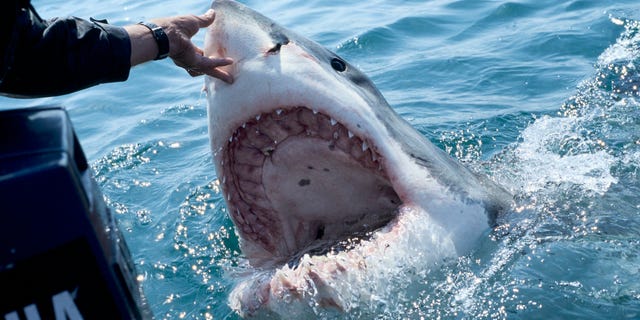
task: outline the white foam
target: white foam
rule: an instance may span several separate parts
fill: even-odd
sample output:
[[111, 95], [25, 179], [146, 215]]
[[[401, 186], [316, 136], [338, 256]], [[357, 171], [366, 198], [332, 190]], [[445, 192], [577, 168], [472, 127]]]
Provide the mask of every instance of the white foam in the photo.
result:
[[612, 184], [617, 183], [617, 179], [613, 177], [610, 171], [615, 162], [615, 158], [604, 150], [592, 151], [594, 142], [580, 135], [584, 118], [556, 118], [544, 116], [524, 130], [521, 136], [522, 141], [516, 148], [514, 152], [517, 160], [512, 165], [516, 166], [522, 190], [527, 193], [539, 191], [546, 188], [550, 185], [569, 184], [581, 187], [582, 189], [602, 194], [606, 192]]
[[624, 60], [635, 60], [640, 56], [640, 52], [638, 50], [637, 45], [640, 41], [640, 33], [634, 34], [631, 36], [626, 36], [631, 33], [627, 30], [617, 41], [617, 42], [609, 47], [599, 56], [598, 61], [598, 66], [606, 66], [617, 61]]
[[[347, 312], [355, 310], [371, 314], [375, 313], [371, 308], [382, 305], [390, 307], [398, 304], [400, 298], [396, 293], [401, 292], [415, 280], [411, 277], [449, 258], [455, 257], [455, 246], [445, 230], [430, 220], [429, 214], [413, 207], [401, 210], [403, 217], [395, 227], [388, 226], [374, 236], [373, 240], [360, 243], [351, 250], [328, 254], [323, 256], [304, 256], [296, 268], [282, 267], [272, 273], [263, 275], [258, 277], [254, 275], [236, 287], [230, 298], [230, 305], [241, 314], [246, 314], [243, 308], [261, 302], [254, 299], [256, 291], [260, 292], [260, 283], [265, 284], [265, 277], [270, 278], [268, 305], [269, 310], [285, 318], [311, 316], [317, 316], [327, 312], [327, 308], [320, 308], [329, 301]], [[340, 264], [343, 270], [336, 270], [336, 261]], [[313, 280], [313, 275], [317, 275], [322, 283]], [[289, 285], [283, 285], [282, 281], [277, 279], [282, 279]]]

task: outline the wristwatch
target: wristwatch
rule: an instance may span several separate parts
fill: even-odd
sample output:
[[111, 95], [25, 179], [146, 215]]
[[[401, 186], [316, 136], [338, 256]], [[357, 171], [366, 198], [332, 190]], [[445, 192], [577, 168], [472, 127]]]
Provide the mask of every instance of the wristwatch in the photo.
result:
[[145, 21], [137, 23], [146, 27], [151, 31], [154, 38], [157, 44], [158, 50], [158, 54], [154, 60], [160, 60], [165, 58], [169, 56], [170, 47], [169, 46], [169, 39], [167, 35], [162, 28], [156, 24], [149, 22], [143, 22]]

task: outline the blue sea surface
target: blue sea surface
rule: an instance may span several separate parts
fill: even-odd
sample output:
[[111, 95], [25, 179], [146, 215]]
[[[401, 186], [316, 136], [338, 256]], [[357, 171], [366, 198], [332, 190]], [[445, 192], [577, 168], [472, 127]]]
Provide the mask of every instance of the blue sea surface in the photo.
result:
[[[401, 292], [371, 308], [357, 308], [343, 318], [418, 319], [640, 319], [640, 1], [634, 0], [546, 0], [494, 1], [458, 0], [410, 1], [402, 0], [343, 1], [293, 0], [271, 1], [241, 1], [283, 25], [330, 48], [368, 74], [395, 110], [438, 146], [474, 170], [483, 173], [513, 192], [519, 203], [471, 254], [412, 278], [413, 284], [387, 288]], [[226, 300], [236, 281], [232, 269], [243, 262], [232, 223], [226, 215], [209, 147], [203, 78], [193, 78], [167, 60], [136, 66], [126, 82], [106, 84], [65, 96], [30, 100], [0, 98], [0, 109], [52, 104], [66, 106], [107, 202], [117, 219], [134, 257], [147, 300], [157, 319], [237, 319]], [[205, 12], [211, 4], [207, 1], [33, 0], [34, 5], [42, 17], [67, 16], [106, 18], [111, 24], [123, 25], [161, 16]], [[205, 35], [202, 31], [193, 40], [201, 46]]]

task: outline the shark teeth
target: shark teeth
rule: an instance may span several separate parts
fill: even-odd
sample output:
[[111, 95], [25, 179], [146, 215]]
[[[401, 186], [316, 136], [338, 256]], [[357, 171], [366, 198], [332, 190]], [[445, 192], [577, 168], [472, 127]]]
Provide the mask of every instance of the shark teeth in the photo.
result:
[[[243, 237], [259, 243], [265, 249], [272, 252], [276, 250], [278, 235], [283, 233], [273, 224], [279, 224], [279, 218], [262, 187], [262, 171], [264, 162], [276, 152], [279, 144], [289, 138], [312, 139], [309, 143], [317, 143], [318, 138], [328, 144], [330, 150], [347, 155], [381, 177], [388, 179], [383, 164], [384, 160], [371, 142], [357, 135], [335, 119], [310, 108], [302, 107], [282, 107], [267, 113], [258, 114], [252, 119], [241, 124], [231, 136], [228, 143], [220, 151], [220, 164], [224, 173], [221, 177], [227, 200], [231, 207], [232, 217]], [[264, 233], [264, 228], [272, 230]]]
[[[370, 144], [370, 142], [357, 136], [350, 130], [334, 118], [323, 114], [313, 109], [304, 107], [284, 108], [275, 109], [270, 113], [263, 113], [255, 116], [256, 121], [251, 120], [243, 123], [228, 140], [230, 145], [243, 144], [255, 150], [264, 157], [269, 157], [277, 148], [278, 144], [292, 136], [303, 136], [320, 138], [327, 141], [333, 141], [339, 149], [360, 160], [364, 153], [370, 158], [364, 162], [366, 166], [374, 170], [378, 169], [377, 162], [382, 161], [381, 157]], [[330, 124], [330, 126], [324, 126], [323, 123]]]

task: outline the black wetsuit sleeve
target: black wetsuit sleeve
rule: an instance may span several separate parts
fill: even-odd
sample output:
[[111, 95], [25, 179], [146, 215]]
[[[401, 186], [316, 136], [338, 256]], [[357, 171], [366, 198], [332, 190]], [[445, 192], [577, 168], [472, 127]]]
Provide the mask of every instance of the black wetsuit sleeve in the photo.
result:
[[[27, 8], [17, 8], [13, 25], [10, 30], [3, 30], [5, 35], [0, 40], [6, 43], [0, 43], [0, 59], [0, 94], [16, 97], [36, 97], [60, 95], [76, 91], [102, 83], [124, 81], [129, 77], [131, 48], [129, 37], [124, 28], [118, 27], [95, 21], [89, 21], [73, 17], [42, 20], [27, 3]], [[8, 15], [6, 11], [1, 16]]]

